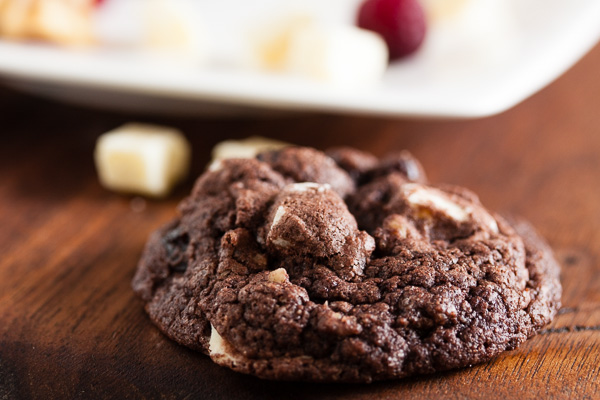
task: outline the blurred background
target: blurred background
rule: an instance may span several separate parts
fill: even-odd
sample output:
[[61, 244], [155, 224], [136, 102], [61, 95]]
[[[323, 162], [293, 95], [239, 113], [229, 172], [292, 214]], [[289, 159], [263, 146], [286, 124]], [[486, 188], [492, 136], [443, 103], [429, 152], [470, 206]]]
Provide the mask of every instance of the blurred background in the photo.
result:
[[[544, 398], [597, 397], [600, 393], [597, 377], [600, 363], [600, 207], [600, 46], [600, 2], [593, 0], [558, 1], [458, 0], [201, 1], [165, 0], [0, 0], [0, 301], [0, 398], [65, 397], [96, 397], [307, 398], [391, 398], [400, 394], [407, 398]], [[178, 205], [213, 158], [212, 147], [226, 140], [241, 140], [254, 136], [321, 149], [349, 145], [379, 156], [406, 148], [421, 161], [432, 184], [452, 183], [472, 189], [491, 210], [525, 217], [548, 239], [563, 267], [563, 311], [547, 331], [505, 357], [464, 371], [350, 389], [324, 385], [268, 384], [214, 367], [207, 358], [174, 345], [153, 328], [130, 288], [130, 280], [149, 233], [176, 215]], [[106, 166], [99, 155], [100, 137], [131, 122], [147, 124], [133, 129], [135, 140], [119, 142], [148, 168], [172, 154], [189, 154], [189, 165], [161, 164], [167, 189], [156, 198], [145, 185], [116, 189], [98, 176]], [[158, 148], [146, 140], [155, 129], [166, 135]], [[125, 167], [137, 164], [128, 157]]]

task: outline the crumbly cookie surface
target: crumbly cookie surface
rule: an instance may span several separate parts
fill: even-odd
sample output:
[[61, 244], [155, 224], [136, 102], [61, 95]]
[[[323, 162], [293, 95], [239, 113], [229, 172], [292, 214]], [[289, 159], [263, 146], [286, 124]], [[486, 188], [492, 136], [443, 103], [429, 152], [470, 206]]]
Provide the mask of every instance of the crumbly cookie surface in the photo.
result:
[[419, 163], [406, 152], [393, 154], [381, 160], [357, 150], [340, 148], [324, 153], [308, 148], [291, 147], [259, 154], [256, 159], [225, 160], [199, 178], [191, 195], [179, 206], [179, 217], [153, 234], [147, 244], [133, 281], [134, 290], [144, 300], [149, 317], [166, 335], [180, 343], [208, 354], [216, 363], [263, 378], [289, 380], [364, 382], [435, 372], [480, 363], [519, 345], [552, 319], [560, 305], [559, 268], [548, 247], [525, 222], [508, 222], [483, 208], [474, 194], [459, 187], [429, 185]]

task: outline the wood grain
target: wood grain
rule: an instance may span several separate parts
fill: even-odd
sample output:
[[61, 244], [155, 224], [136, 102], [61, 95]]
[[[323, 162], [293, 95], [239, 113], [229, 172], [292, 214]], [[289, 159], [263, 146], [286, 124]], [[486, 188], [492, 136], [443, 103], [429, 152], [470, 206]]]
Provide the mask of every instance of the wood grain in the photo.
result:
[[[596, 47], [583, 61], [549, 87], [508, 112], [490, 118], [468, 121], [441, 121], [397, 120], [355, 116], [301, 115], [272, 119], [172, 119], [138, 115], [123, 115], [56, 104], [0, 89], [0, 372], [0, 399], [29, 398], [152, 398], [253, 399], [311, 398], [328, 399], [446, 398], [451, 399], [589, 399], [600, 398], [600, 78], [600, 47]], [[209, 158], [210, 148], [220, 140], [258, 134], [321, 148], [341, 144], [355, 146], [382, 156], [387, 150], [407, 148], [422, 160], [432, 181], [455, 183], [474, 189], [490, 209], [525, 216], [549, 240], [563, 266], [564, 308], [554, 322], [520, 348], [474, 368], [420, 378], [366, 385], [317, 385], [267, 382], [230, 372], [212, 364], [208, 358], [177, 345], [163, 337], [150, 322], [130, 288], [130, 280], [148, 233], [173, 216], [177, 202], [191, 189], [191, 179], [166, 201], [146, 201], [143, 211], [132, 199], [105, 191], [97, 183], [91, 155], [96, 137], [101, 133], [131, 119], [180, 126], [194, 143], [193, 175], [199, 175]]]

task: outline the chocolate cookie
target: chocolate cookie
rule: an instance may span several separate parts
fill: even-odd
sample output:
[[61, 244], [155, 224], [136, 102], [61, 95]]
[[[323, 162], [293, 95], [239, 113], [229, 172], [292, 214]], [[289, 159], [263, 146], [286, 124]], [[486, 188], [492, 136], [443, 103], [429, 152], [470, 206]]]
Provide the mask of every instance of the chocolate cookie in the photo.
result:
[[254, 159], [226, 159], [199, 178], [191, 195], [179, 205], [179, 217], [150, 236], [133, 281], [134, 290], [144, 300], [149, 317], [171, 339], [207, 354], [218, 364], [266, 379], [365, 382], [433, 372], [474, 365], [516, 347], [553, 318], [560, 304], [559, 268], [548, 247], [526, 223], [510, 223], [483, 208], [475, 194], [459, 187], [428, 185], [420, 164], [406, 152], [393, 154], [380, 161], [371, 155], [347, 148], [335, 149], [326, 154], [312, 149], [292, 147], [260, 154]]

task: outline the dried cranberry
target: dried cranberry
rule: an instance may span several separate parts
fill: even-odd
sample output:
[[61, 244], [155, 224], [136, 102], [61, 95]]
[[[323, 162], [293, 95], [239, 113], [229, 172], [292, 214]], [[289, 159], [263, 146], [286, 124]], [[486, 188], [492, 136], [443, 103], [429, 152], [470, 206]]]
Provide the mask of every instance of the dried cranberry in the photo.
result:
[[421, 44], [425, 38], [426, 28], [426, 22], [424, 10], [418, 0], [366, 0], [361, 5], [358, 13], [357, 26], [379, 33], [384, 39], [387, 44], [390, 55], [390, 59], [396, 59], [413, 53]]

